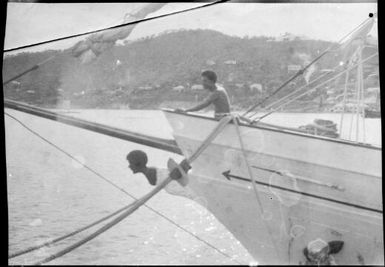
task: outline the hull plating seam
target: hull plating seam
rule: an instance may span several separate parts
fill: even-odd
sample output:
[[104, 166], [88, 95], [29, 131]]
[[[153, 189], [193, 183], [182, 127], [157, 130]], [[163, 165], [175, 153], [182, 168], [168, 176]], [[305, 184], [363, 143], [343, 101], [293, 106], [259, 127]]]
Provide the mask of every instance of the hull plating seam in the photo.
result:
[[[286, 188], [284, 187], [273, 185], [266, 183], [258, 181], [254, 181], [258, 184], [267, 186], [275, 188], [282, 190], [300, 194], [307, 196], [324, 200], [341, 204], [348, 206], [354, 207], [356, 208], [374, 212], [382, 214], [384, 212], [381, 210], [375, 209], [363, 206], [350, 203], [325, 197], [312, 194], [304, 192]], [[241, 177], [231, 174], [231, 178], [239, 180], [251, 182], [251, 180], [246, 178]]]

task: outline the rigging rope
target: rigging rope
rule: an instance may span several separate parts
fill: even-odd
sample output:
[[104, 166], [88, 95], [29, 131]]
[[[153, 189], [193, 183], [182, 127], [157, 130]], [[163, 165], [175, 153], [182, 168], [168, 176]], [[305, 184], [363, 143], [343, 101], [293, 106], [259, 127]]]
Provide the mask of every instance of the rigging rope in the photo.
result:
[[[294, 101], [300, 98], [305, 95], [309, 94], [310, 93], [327, 83], [339, 77], [349, 71], [351, 69], [347, 69], [343, 71], [331, 78], [321, 83], [310, 90], [303, 93], [291, 99], [285, 103], [281, 104], [281, 105], [279, 108], [281, 108]], [[367, 61], [377, 55], [379, 54], [377, 52], [375, 53], [363, 60], [359, 63], [357, 63], [350, 68], [353, 68], [359, 64], [361, 64]], [[276, 111], [277, 111], [278, 108], [277, 108], [268, 113], [267, 115], [269, 115]], [[262, 118], [258, 118], [257, 122], [261, 120]], [[263, 118], [266, 117], [267, 116], [263, 116]]]
[[359, 29], [360, 28], [364, 26], [367, 22], [375, 18], [373, 17], [369, 17], [347, 34], [344, 36], [338, 41], [330, 46], [318, 56], [308, 64], [302, 69], [300, 70], [294, 75], [286, 81], [271, 94], [263, 99], [263, 100], [252, 106], [242, 114], [242, 117], [244, 117], [249, 113], [259, 106], [261, 105], [274, 95], [280, 91], [282, 89], [288, 84], [295, 79], [300, 75], [303, 74], [306, 69], [307, 69], [326, 54], [330, 52], [331, 52], [333, 47], [338, 45], [344, 40]]
[[147, 194], [140, 199], [134, 202], [131, 207], [122, 214], [93, 233], [84, 238], [79, 241], [48, 257], [31, 265], [40, 265], [51, 261], [68, 253], [77, 248], [101, 234], [117, 224], [131, 214], [161, 190], [169, 183], [173, 180], [170, 176], [165, 180], [160, 183], [160, 184]]
[[271, 232], [270, 228], [266, 222], [265, 219], [265, 213], [261, 200], [260, 200], [258, 191], [256, 187], [256, 181], [251, 169], [251, 167], [247, 157], [245, 148], [244, 143], [242, 138], [238, 121], [238, 118], [235, 116], [233, 116], [233, 119], [237, 133], [240, 144], [241, 151], [246, 164], [248, 173], [250, 177], [252, 183], [256, 198], [262, 212], [261, 215], [262, 220], [264, 223], [270, 236], [272, 243], [275, 248], [275, 252], [277, 253], [278, 258], [280, 257], [276, 243], [274, 240], [273, 235]]
[[[359, 56], [358, 60], [360, 64], [358, 66], [359, 74], [357, 82], [358, 82], [359, 90], [359, 98], [360, 100], [357, 108], [359, 112], [357, 116], [361, 115], [362, 123], [362, 134], [363, 138], [362, 141], [365, 142], [365, 130], [366, 132], [365, 125], [365, 108], [364, 89], [363, 72], [362, 59], [362, 55], [364, 47], [364, 46], [360, 45], [362, 46], [359, 49]], [[359, 125], [357, 125], [357, 128], [359, 128]]]
[[227, 116], [222, 118], [214, 129], [206, 139], [196, 151], [189, 157], [188, 161], [194, 161], [203, 151], [215, 138], [225, 127], [229, 122], [233, 120], [232, 116]]
[[[361, 86], [360, 77], [361, 73], [360, 73], [362, 65], [363, 64], [359, 64], [357, 68], [357, 75], [356, 79], [357, 83], [356, 90], [356, 128], [356, 142], [360, 141], [359, 140], [359, 119], [361, 111]], [[359, 63], [362, 63], [360, 61], [359, 59]], [[360, 47], [359, 49], [361, 49]]]
[[[122, 188], [120, 187], [86, 165], [66, 151], [54, 144], [33, 130], [18, 119], [4, 111], [4, 114], [16, 121], [26, 129], [38, 137], [54, 147], [80, 164], [93, 173], [119, 190], [125, 194], [136, 200], [138, 200], [137, 198]], [[146, 207], [178, 228], [194, 237], [198, 240], [215, 250], [219, 253], [228, 258], [241, 265], [243, 264], [241, 263], [226, 253], [222, 252], [221, 250], [193, 233], [158, 211], [149, 206], [145, 204], [143, 205]], [[220, 126], [220, 123], [217, 127], [217, 130]], [[210, 138], [216, 137], [211, 135]]]
[[[269, 109], [290, 97], [295, 94], [299, 92], [322, 78], [323, 78], [334, 72], [338, 67], [337, 67], [332, 70], [331, 70], [320, 76], [315, 79], [308, 84], [306, 84], [298, 89], [289, 94], [282, 98], [272, 103], [265, 107], [266, 110]], [[255, 111], [252, 115], [249, 116], [249, 119], [252, 119], [258, 112], [259, 111]], [[253, 122], [257, 119], [253, 119], [252, 122]], [[266, 116], [266, 114], [262, 116]], [[267, 116], [269, 114], [268, 112]], [[261, 117], [260, 119], [262, 119]]]
[[8, 258], [9, 259], [26, 254], [27, 253], [34, 251], [43, 247], [51, 245], [65, 239], [75, 235], [88, 229], [112, 217], [118, 214], [127, 209], [133, 205], [133, 203], [121, 208], [118, 210], [100, 219], [86, 226], [80, 228], [72, 232], [49, 241], [43, 243], [39, 245], [33, 246], [30, 247], [22, 250], [20, 250], [9, 255]]
[[108, 30], [115, 29], [135, 24], [143, 22], [162, 18], [182, 13], [199, 9], [215, 5], [220, 3], [224, 3], [230, 1], [228, 0], [219, 0], [221, 1], [216, 1], [211, 3], [205, 4], [200, 6], [182, 10], [148, 18], [141, 19], [134, 21], [117, 25], [105, 28], [100, 29], [72, 35], [67, 36], [53, 39], [36, 43], [31, 44], [12, 48], [3, 50], [3, 52], [9, 52], [23, 49], [50, 43], [73, 38], [91, 34], [100, 32]]
[[38, 68], [42, 65], [48, 62], [57, 56], [58, 55], [53, 55], [45, 60], [37, 64], [36, 64], [30, 68], [15, 76], [11, 78], [4, 82], [3, 81], [3, 86], [20, 77], [24, 75], [29, 72]]
[[349, 138], [347, 139], [351, 140], [352, 129], [353, 123], [354, 115], [352, 112], [351, 114], [350, 126], [349, 131]]
[[[360, 97], [361, 101], [359, 105], [360, 110], [360, 114], [362, 117], [362, 125], [363, 137], [362, 141], [364, 142], [366, 141], [365, 134], [366, 129], [365, 128], [365, 106], [364, 89], [363, 72], [363, 68], [362, 64], [359, 65], [360, 75], [359, 79], [360, 91]], [[365, 47], [361, 47], [359, 55], [359, 63], [361, 63], [362, 59], [362, 52], [364, 48]]]
[[251, 179], [253, 188], [259, 205], [262, 211], [263, 214], [264, 212], [263, 207], [261, 201], [259, 197], [259, 194], [255, 184], [256, 184], [256, 181], [254, 176], [252, 173], [250, 165], [248, 161], [245, 148], [241, 135], [237, 118], [238, 117], [234, 116], [233, 119], [237, 133], [243, 157], [245, 161], [247, 168], [248, 173]]
[[[342, 111], [340, 121], [339, 132], [341, 137], [342, 136], [342, 132], [344, 119], [344, 115], [346, 106], [346, 100], [348, 91], [349, 73], [351, 72], [347, 71], [346, 73], [345, 82], [344, 92], [343, 96]], [[349, 69], [351, 68], [349, 67], [348, 67]]]

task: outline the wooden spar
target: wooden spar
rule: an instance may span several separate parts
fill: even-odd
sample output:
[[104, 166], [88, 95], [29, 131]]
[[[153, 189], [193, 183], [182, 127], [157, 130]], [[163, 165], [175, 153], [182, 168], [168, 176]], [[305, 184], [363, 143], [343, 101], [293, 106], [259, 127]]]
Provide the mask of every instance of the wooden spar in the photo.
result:
[[91, 122], [81, 119], [72, 117], [29, 105], [8, 99], [4, 99], [4, 107], [16, 110], [37, 116], [66, 124], [88, 130], [124, 140], [144, 145], [171, 152], [182, 155], [182, 152], [174, 140], [163, 139], [129, 131], [93, 122]]

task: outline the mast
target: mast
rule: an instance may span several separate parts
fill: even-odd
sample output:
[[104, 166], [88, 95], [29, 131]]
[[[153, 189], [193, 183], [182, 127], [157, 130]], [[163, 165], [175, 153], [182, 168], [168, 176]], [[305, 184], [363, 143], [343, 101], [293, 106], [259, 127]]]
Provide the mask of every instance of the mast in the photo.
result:
[[[358, 141], [359, 137], [359, 116], [361, 112], [361, 110], [360, 112], [361, 107], [360, 91], [361, 91], [360, 85], [361, 67], [362, 63], [357, 66], [357, 71], [356, 76], [357, 74], [356, 83], [356, 122], [356, 141]], [[358, 48], [358, 52], [360, 55], [361, 48]]]
[[[355, 101], [353, 96], [351, 96], [351, 102], [355, 104], [355, 109], [351, 110], [349, 135], [348, 139], [351, 140], [353, 139], [352, 134], [353, 128], [353, 122], [355, 118], [355, 140], [356, 142], [360, 141], [365, 142], [366, 141], [365, 130], [366, 132], [365, 121], [365, 99], [364, 76], [362, 55], [365, 45], [361, 43], [351, 57], [348, 64], [350, 64], [355, 57], [357, 60], [356, 77], [354, 85], [355, 91]], [[340, 131], [340, 135], [342, 135], [345, 111], [349, 111], [346, 107], [349, 97], [349, 73], [354, 69], [348, 65], [349, 71], [346, 73], [342, 105], [342, 110], [339, 129]], [[362, 131], [362, 134], [359, 132]]]
[[364, 93], [363, 72], [362, 53], [364, 46], [360, 45], [357, 50], [358, 63], [357, 68], [356, 89], [356, 139], [354, 139], [358, 142], [360, 138], [360, 119], [361, 117], [362, 133], [362, 141], [365, 142], [365, 120]]
[[346, 106], [346, 101], [348, 89], [349, 77], [349, 72], [351, 71], [347, 71], [345, 77], [345, 81], [344, 90], [343, 99], [342, 110], [340, 122], [339, 133], [341, 137], [342, 131], [344, 115]]

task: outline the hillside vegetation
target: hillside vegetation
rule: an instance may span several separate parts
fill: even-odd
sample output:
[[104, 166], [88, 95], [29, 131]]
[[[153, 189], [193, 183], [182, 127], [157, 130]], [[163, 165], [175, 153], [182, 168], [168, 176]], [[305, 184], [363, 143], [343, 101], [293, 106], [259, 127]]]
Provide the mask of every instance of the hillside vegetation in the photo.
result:
[[[287, 70], [289, 65], [299, 65], [303, 66], [332, 44], [318, 40], [303, 40], [297, 37], [290, 40], [277, 41], [268, 37], [241, 38], [230, 36], [211, 30], [182, 30], [145, 38], [124, 45], [116, 46], [100, 55], [97, 59], [86, 65], [82, 64], [75, 58], [71, 56], [69, 50], [57, 51], [53, 50], [35, 53], [23, 53], [4, 58], [3, 69], [3, 81], [52, 56], [57, 55], [53, 60], [8, 85], [4, 89], [5, 97], [37, 105], [48, 107], [58, 106], [63, 100], [70, 100], [73, 107], [86, 108], [114, 108], [124, 105], [136, 108], [157, 109], [164, 103], [181, 102], [195, 102], [201, 100], [206, 93], [201, 90], [191, 90], [191, 86], [200, 83], [200, 72], [205, 69], [213, 69], [218, 75], [218, 82], [224, 85], [228, 91], [234, 107], [247, 107], [260, 98], [267, 95], [296, 72]], [[317, 62], [317, 70], [331, 68], [336, 65], [341, 55], [335, 54]], [[302, 76], [276, 96], [276, 99], [305, 83]], [[252, 84], [262, 84], [262, 90], [252, 90]], [[186, 89], [177, 91], [172, 89], [177, 86], [182, 86]]]

